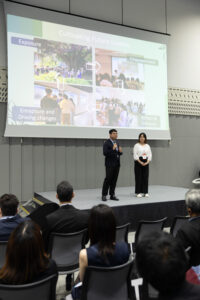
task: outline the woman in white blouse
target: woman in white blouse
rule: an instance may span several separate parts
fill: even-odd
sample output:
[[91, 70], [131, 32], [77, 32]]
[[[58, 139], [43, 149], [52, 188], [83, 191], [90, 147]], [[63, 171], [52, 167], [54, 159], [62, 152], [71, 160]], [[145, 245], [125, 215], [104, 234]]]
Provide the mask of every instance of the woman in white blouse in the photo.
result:
[[149, 167], [149, 163], [152, 159], [152, 155], [150, 146], [147, 143], [147, 138], [145, 133], [140, 133], [139, 136], [138, 141], [135, 145], [133, 149], [133, 155], [135, 163], [135, 169], [134, 167], [135, 173], [135, 192], [138, 198], [139, 197], [143, 197], [141, 196], [149, 197], [148, 190]]

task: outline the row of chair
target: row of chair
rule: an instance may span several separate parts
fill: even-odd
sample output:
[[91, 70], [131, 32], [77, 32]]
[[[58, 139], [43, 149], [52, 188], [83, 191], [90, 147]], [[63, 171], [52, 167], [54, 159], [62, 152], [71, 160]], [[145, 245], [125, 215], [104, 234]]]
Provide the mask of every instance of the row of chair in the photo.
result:
[[[131, 273], [133, 265], [133, 259], [125, 264], [120, 266], [107, 268], [93, 267], [88, 267], [85, 274], [84, 279], [81, 296], [81, 300], [108, 300], [112, 299], [119, 300], [131, 300], [135, 299], [134, 294], [134, 290], [131, 286]], [[37, 296], [37, 300], [56, 300], [56, 274], [49, 277], [40, 281], [24, 285], [4, 285], [0, 284], [0, 299], [12, 300], [14, 299], [17, 300], [25, 299], [34, 300]]]
[[[131, 270], [133, 266], [133, 259], [124, 265], [112, 268], [106, 268], [88, 267], [84, 278], [83, 287], [82, 300], [98, 299], [106, 299], [106, 295], [102, 298], [102, 291], [109, 294], [115, 290], [118, 286], [114, 299], [132, 299], [132, 297], [129, 276], [131, 274]], [[59, 274], [71, 274], [79, 270], [79, 253], [81, 249], [85, 247], [85, 245], [87, 230], [82, 230], [82, 231], [70, 234], [56, 233], [52, 233], [50, 236], [48, 252], [53, 260], [54, 259], [58, 267]], [[56, 280], [54, 276], [50, 276], [49, 278], [36, 283], [17, 286], [8, 286], [0, 285], [0, 294], [2, 299], [4, 300], [3, 293], [11, 293], [10, 298], [5, 296], [5, 299], [13, 299], [12, 291], [15, 291], [15, 300], [29, 298], [29, 300], [33, 300], [32, 295], [36, 296], [34, 291], [34, 294], [32, 289], [41, 291], [37, 294], [42, 296], [38, 299], [54, 300], [55, 292], [55, 288], [52, 283]], [[130, 245], [131, 253], [135, 252], [135, 248], [138, 241], [140, 240], [141, 236], [152, 231], [163, 230], [167, 218], [155, 221], [140, 221], [137, 228], [135, 238], [135, 243]], [[128, 244], [128, 237], [130, 222], [122, 226], [118, 226], [116, 232], [116, 241], [124, 241]], [[188, 219], [187, 217], [178, 216], [174, 218], [170, 231], [173, 236], [175, 236], [178, 230]], [[0, 267], [4, 264], [7, 242], [0, 242]], [[113, 282], [115, 282], [115, 289], [113, 289]], [[30, 296], [25, 297], [26, 292]], [[98, 281], [98, 286], [94, 283]], [[24, 293], [22, 297], [21, 290]], [[124, 280], [122, 283], [119, 279]], [[112, 280], [108, 280], [111, 278], [112, 276]]]
[[[59, 267], [60, 272], [64, 271], [65, 273], [66, 267], [66, 263], [62, 262], [70, 262], [67, 268], [69, 271], [78, 269], [78, 256], [81, 248], [85, 248], [85, 242], [86, 230], [81, 230], [83, 231], [68, 234], [54, 233], [51, 234], [49, 243], [48, 252], [51, 256], [57, 263]], [[153, 221], [139, 221], [138, 227], [136, 231], [135, 238], [135, 243], [129, 246], [133, 252], [138, 241], [142, 235], [151, 231], [156, 230], [163, 230], [167, 218], [162, 218], [164, 219]], [[128, 244], [128, 235], [130, 226], [130, 222], [126, 224], [121, 226], [116, 227], [116, 238], [117, 242], [124, 241]], [[188, 220], [188, 216], [176, 216], [173, 221], [170, 232], [175, 237], [180, 227]], [[0, 269], [3, 265], [5, 260], [5, 256], [7, 241], [0, 241]], [[67, 249], [67, 251], [63, 251], [63, 249]]]

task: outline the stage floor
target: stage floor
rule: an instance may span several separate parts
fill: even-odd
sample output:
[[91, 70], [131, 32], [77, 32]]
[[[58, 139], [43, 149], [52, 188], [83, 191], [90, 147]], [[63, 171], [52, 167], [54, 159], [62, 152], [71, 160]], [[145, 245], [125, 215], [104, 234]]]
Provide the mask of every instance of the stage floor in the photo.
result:
[[[147, 204], [156, 203], [168, 202], [181, 200], [182, 202], [185, 198], [185, 194], [188, 190], [188, 189], [180, 187], [165, 186], [157, 185], [150, 185], [149, 188], [149, 192], [150, 198], [141, 197], [143, 198], [137, 198], [134, 193], [134, 187], [120, 187], [116, 188], [116, 195], [121, 201], [115, 201], [109, 200], [105, 203], [113, 207]], [[75, 190], [75, 196], [72, 201], [74, 206], [77, 208], [86, 210], [91, 208], [95, 205], [102, 203], [101, 198], [101, 189], [85, 189], [81, 190]], [[34, 193], [34, 197], [39, 199], [43, 198], [52, 202], [58, 203], [58, 200], [56, 198], [56, 191], [51, 191], [47, 192]], [[109, 199], [109, 197], [106, 198]]]
[[[188, 189], [180, 187], [165, 186], [157, 185], [153, 185], [149, 187], [149, 198], [141, 197], [143, 198], [137, 198], [134, 193], [134, 187], [120, 187], [116, 188], [116, 196], [119, 197], [120, 201], [115, 201], [109, 200], [106, 202], [101, 202], [101, 189], [93, 189], [75, 190], [75, 197], [72, 201], [72, 203], [76, 208], [84, 210], [90, 210], [93, 206], [101, 203], [105, 203], [113, 208], [117, 220], [117, 224], [121, 225], [129, 222], [131, 230], [135, 231], [140, 220], [158, 220], [167, 217], [167, 221], [165, 225], [167, 227], [171, 226], [173, 220], [176, 215], [187, 215], [185, 204], [185, 194]], [[46, 192], [34, 193], [34, 200], [40, 204], [53, 202], [58, 203], [56, 196], [56, 191]]]

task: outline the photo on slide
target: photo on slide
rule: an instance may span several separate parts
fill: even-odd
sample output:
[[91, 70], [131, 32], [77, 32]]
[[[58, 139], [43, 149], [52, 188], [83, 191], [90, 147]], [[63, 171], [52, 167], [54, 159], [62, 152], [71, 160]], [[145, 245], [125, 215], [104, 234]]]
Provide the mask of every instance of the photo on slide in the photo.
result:
[[130, 128], [135, 128], [139, 126], [139, 121], [142, 115], [145, 115], [145, 108], [144, 95], [141, 91], [139, 94], [137, 92], [126, 90], [121, 90], [113, 88], [98, 87], [96, 90], [96, 126], [108, 126]]
[[75, 44], [65, 43], [42, 39], [34, 38], [35, 45], [38, 45], [34, 54], [34, 76], [35, 84], [51, 84], [51, 88], [60, 88], [61, 85], [63, 89], [68, 85], [92, 86], [92, 72], [88, 66], [90, 66], [92, 61], [92, 48], [90, 47]]
[[[41, 111], [47, 113], [45, 114], [54, 113], [55, 117], [54, 124], [66, 126], [93, 126], [94, 122], [95, 114], [95, 104], [93, 98], [93, 93], [92, 87], [80, 86], [73, 86], [67, 85], [65, 90], [61, 89], [59, 90], [55, 88], [46, 87], [39, 85], [35, 85], [35, 102], [37, 107], [40, 107]], [[44, 123], [48, 124], [48, 118]]]
[[133, 54], [128, 54], [111, 50], [100, 49], [96, 48], [95, 51], [95, 57], [97, 66], [96, 73], [96, 85], [99, 86], [119, 88], [123, 89], [140, 90], [144, 90], [144, 64], [140, 62], [139, 57]]
[[92, 87], [78, 86], [67, 86], [65, 90], [59, 90], [56, 88], [51, 88], [50, 86], [34, 85], [34, 106], [12, 106], [12, 110], [9, 114], [11, 119], [12, 124], [23, 125], [40, 125], [75, 126], [93, 126], [95, 122], [96, 113], [95, 112], [95, 103], [93, 99]]

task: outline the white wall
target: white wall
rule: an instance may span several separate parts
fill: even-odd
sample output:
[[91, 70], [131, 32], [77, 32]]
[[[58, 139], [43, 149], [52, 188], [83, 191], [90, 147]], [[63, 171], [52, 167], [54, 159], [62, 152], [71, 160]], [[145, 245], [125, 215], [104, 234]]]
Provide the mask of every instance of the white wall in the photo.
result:
[[167, 0], [167, 16], [168, 32], [171, 34], [171, 38], [169, 39], [168, 56], [168, 82], [169, 86], [196, 89], [200, 89], [200, 79], [199, 81], [200, 73], [200, 0]]

